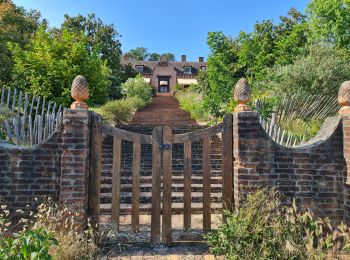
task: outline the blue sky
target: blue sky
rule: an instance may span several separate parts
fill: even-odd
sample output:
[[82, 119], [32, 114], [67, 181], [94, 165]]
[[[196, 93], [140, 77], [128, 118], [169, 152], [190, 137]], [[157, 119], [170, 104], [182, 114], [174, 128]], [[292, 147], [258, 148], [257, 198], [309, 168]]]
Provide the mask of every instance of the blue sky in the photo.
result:
[[65, 0], [14, 0], [15, 4], [23, 6], [27, 9], [36, 9], [42, 12], [43, 17], [48, 19], [51, 26], [60, 26], [66, 13], [70, 15], [94, 13], [106, 23], [113, 23], [118, 31], [122, 35], [121, 40], [123, 53], [138, 46], [147, 47], [148, 51], [161, 53], [168, 52], [174, 53], [178, 60], [183, 53], [187, 55], [189, 60], [196, 60], [200, 56], [208, 57], [209, 51], [205, 40], [209, 31], [222, 31], [226, 34], [236, 36], [239, 31], [252, 31], [254, 23], [266, 19], [277, 21], [280, 15], [285, 15], [291, 7], [304, 12], [309, 0], [208, 0], [179, 0], [175, 1], [163, 0]]

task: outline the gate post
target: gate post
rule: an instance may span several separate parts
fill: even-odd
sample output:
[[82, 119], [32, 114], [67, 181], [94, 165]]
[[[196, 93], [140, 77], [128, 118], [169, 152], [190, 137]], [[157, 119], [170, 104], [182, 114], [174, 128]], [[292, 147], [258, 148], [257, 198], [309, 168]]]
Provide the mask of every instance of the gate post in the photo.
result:
[[338, 102], [343, 107], [339, 110], [339, 114], [342, 118], [343, 136], [343, 151], [344, 157], [346, 164], [346, 172], [344, 178], [345, 178], [344, 183], [344, 217], [347, 222], [350, 218], [350, 81], [345, 81], [341, 86], [338, 93]]
[[260, 157], [260, 147], [259, 131], [261, 127], [259, 120], [259, 114], [251, 110], [247, 104], [250, 100], [251, 91], [247, 80], [243, 78], [239, 80], [235, 87], [234, 94], [234, 98], [240, 104], [235, 108], [235, 112], [233, 115], [233, 129], [234, 159], [235, 157], [234, 166], [234, 193], [235, 209], [238, 210], [240, 205], [241, 196], [246, 193], [248, 188], [252, 186], [259, 186], [260, 183], [259, 176], [257, 172], [257, 167], [259, 162], [258, 158]]
[[[65, 109], [63, 116], [62, 152], [61, 159], [61, 185], [59, 200], [59, 205], [66, 205], [78, 214], [80, 222], [78, 224], [81, 231], [86, 227], [86, 221], [88, 202], [88, 190], [89, 168], [90, 135], [90, 112], [86, 109], [77, 108], [73, 109]], [[72, 91], [78, 87], [79, 87], [80, 91], [84, 90], [87, 91], [87, 82], [82, 76], [78, 76], [73, 82], [72, 87]], [[78, 101], [83, 104], [84, 99]]]

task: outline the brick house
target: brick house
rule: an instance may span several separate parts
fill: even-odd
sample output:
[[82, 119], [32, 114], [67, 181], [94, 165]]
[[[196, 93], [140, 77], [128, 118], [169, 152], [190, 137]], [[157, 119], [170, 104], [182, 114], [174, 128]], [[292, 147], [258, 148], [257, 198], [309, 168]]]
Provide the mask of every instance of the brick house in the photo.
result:
[[122, 60], [122, 64], [127, 65], [131, 65], [137, 72], [141, 74], [145, 81], [151, 84], [156, 90], [158, 92], [162, 93], [173, 92], [174, 88], [177, 84], [182, 86], [187, 87], [192, 84], [196, 84], [198, 82], [197, 77], [199, 71], [206, 69], [207, 63], [205, 62], [203, 57], [199, 57], [197, 62], [188, 62], [186, 59], [186, 55], [181, 55], [181, 62], [177, 62], [169, 61], [165, 55], [161, 55], [160, 61], [138, 61], [129, 59], [128, 55], [124, 55]]

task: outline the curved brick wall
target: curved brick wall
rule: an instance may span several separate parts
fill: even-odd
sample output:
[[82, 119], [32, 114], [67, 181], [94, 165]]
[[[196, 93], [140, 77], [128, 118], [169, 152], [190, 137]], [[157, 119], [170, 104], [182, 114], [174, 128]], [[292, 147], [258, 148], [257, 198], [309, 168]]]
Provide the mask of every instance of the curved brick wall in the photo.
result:
[[240, 198], [239, 191], [244, 193], [252, 186], [275, 186], [284, 194], [286, 203], [290, 203], [292, 198], [296, 198], [297, 205], [302, 207], [311, 209], [316, 215], [329, 217], [333, 220], [338, 220], [343, 218], [344, 214], [344, 188], [346, 169], [346, 165], [343, 154], [343, 134], [341, 120], [339, 116], [327, 119], [318, 135], [308, 143], [301, 146], [292, 148], [284, 147], [272, 141], [260, 125], [259, 120], [258, 113], [254, 112], [242, 112], [234, 114], [234, 150], [235, 162], [234, 183], [235, 201], [238, 205]]
[[39, 145], [31, 147], [23, 147], [7, 144], [0, 144], [0, 204], [6, 204], [10, 209], [25, 208], [27, 204], [34, 208], [35, 202], [34, 198], [46, 195], [50, 196], [56, 200], [58, 199], [60, 188], [60, 179], [61, 155], [62, 151], [61, 146], [61, 141], [62, 131], [57, 131], [50, 136], [46, 141]]

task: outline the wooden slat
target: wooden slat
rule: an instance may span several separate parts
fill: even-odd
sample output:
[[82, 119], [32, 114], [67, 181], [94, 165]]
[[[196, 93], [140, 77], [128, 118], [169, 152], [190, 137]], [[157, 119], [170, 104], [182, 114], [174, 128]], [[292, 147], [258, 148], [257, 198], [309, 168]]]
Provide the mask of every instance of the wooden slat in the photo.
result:
[[161, 152], [158, 146], [161, 144], [162, 134], [162, 127], [157, 127], [153, 130], [152, 137], [152, 198], [151, 221], [151, 244], [160, 244], [160, 216], [161, 210], [160, 212], [161, 190]]
[[101, 126], [102, 122], [101, 117], [94, 113], [92, 113], [91, 120], [91, 140], [90, 163], [89, 185], [88, 208], [88, 212], [91, 219], [93, 228], [97, 231], [97, 226], [99, 218], [100, 208], [100, 193], [101, 175], [102, 169], [101, 165], [102, 153], [102, 137]]
[[191, 229], [191, 203], [192, 199], [191, 194], [191, 185], [192, 163], [192, 143], [190, 142], [185, 142], [184, 147], [184, 230], [188, 231], [189, 230]]
[[166, 244], [170, 244], [172, 240], [171, 232], [172, 204], [172, 148], [171, 150], [172, 144], [172, 131], [169, 127], [165, 126], [163, 129], [163, 144], [170, 147], [163, 150], [163, 200], [162, 215], [162, 242]]
[[16, 96], [17, 90], [15, 87], [12, 101], [12, 111], [11, 109], [12, 113], [13, 114], [14, 114], [16, 102]]
[[5, 112], [6, 114], [9, 110], [10, 103], [11, 93], [11, 89], [8, 89], [8, 92], [6, 104], [6, 108]]
[[111, 218], [112, 222], [116, 224], [116, 227], [119, 232], [119, 227], [120, 205], [120, 201], [121, 179], [121, 140], [120, 138], [117, 134], [115, 137], [114, 135], [113, 148], [113, 156], [112, 177], [112, 197], [111, 214]]
[[196, 142], [194, 141], [199, 141], [204, 138], [208, 136], [212, 136], [217, 134], [221, 132], [222, 130], [222, 123], [220, 123], [216, 125], [208, 128], [202, 129], [187, 133], [173, 135], [173, 143], [183, 143], [187, 141]]
[[2, 112], [4, 104], [5, 89], [6, 88], [2, 88], [1, 96], [0, 111], [1, 112]]
[[223, 186], [222, 192], [223, 204], [223, 208], [229, 209], [233, 208], [233, 150], [233, 114], [228, 114], [223, 119], [223, 123], [222, 146], [223, 150], [222, 165], [222, 170], [223, 180], [222, 178]]
[[210, 175], [211, 167], [211, 142], [210, 137], [205, 137], [203, 140], [203, 230], [208, 232], [211, 228], [211, 185], [210, 181], [211, 177]]
[[139, 230], [139, 219], [140, 197], [140, 172], [141, 152], [141, 148], [140, 135], [134, 137], [136, 138], [133, 141], [133, 153], [132, 174], [132, 222], [131, 220], [132, 226], [132, 231], [134, 232], [138, 232]]
[[20, 92], [18, 102], [17, 117], [19, 121], [21, 111], [22, 101], [22, 96], [23, 94], [21, 90]]
[[133, 142], [134, 138], [139, 138], [135, 136], [140, 136], [140, 142], [143, 144], [152, 144], [152, 136], [148, 135], [141, 134], [133, 132], [131, 132], [117, 128], [108, 126], [103, 126], [102, 128], [102, 132], [105, 134], [115, 136], [113, 135], [118, 135], [123, 140]]

